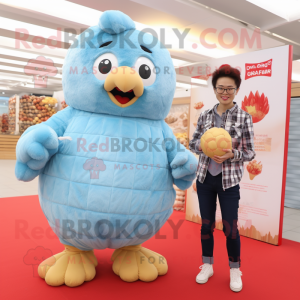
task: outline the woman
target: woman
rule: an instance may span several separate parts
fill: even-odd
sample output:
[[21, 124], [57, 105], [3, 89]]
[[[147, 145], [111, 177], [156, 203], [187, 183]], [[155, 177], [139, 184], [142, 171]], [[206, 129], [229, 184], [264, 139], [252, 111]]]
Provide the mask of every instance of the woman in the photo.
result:
[[[213, 233], [215, 225], [216, 199], [218, 195], [221, 210], [223, 226], [223, 230], [226, 236], [226, 243], [229, 261], [230, 271], [230, 289], [238, 293], [242, 288], [242, 284], [240, 266], [241, 262], [240, 253], [240, 238], [237, 226], [240, 191], [239, 183], [243, 175], [244, 168], [243, 163], [246, 161], [250, 161], [255, 157], [253, 124], [251, 115], [239, 108], [234, 99], [240, 90], [241, 79], [239, 70], [233, 68], [228, 65], [222, 65], [219, 69], [214, 72], [212, 76], [212, 83], [216, 97], [219, 103], [212, 108], [201, 113], [197, 125], [196, 130], [189, 144], [190, 151], [199, 154], [199, 161], [196, 184], [202, 222], [201, 233], [202, 255], [203, 266], [200, 266], [201, 272], [197, 275], [196, 280], [199, 283], [206, 283], [213, 274], [213, 262], [214, 264], [213, 252], [214, 242]], [[232, 150], [228, 149], [223, 149], [226, 154], [222, 156], [215, 156], [211, 159], [204, 154], [201, 149], [200, 142], [201, 137], [205, 131], [213, 127], [220, 127], [228, 131], [232, 138]]]

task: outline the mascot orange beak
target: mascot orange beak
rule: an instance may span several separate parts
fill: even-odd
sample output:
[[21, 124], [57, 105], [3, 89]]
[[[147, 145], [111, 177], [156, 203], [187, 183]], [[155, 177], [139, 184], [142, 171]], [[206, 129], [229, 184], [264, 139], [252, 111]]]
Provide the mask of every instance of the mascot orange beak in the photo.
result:
[[104, 84], [104, 88], [107, 92], [111, 100], [115, 104], [120, 107], [127, 107], [135, 103], [138, 98], [142, 96], [144, 89], [143, 82], [141, 78], [137, 72], [133, 69], [127, 66], [122, 66], [111, 70], [110, 74], [107, 77]]

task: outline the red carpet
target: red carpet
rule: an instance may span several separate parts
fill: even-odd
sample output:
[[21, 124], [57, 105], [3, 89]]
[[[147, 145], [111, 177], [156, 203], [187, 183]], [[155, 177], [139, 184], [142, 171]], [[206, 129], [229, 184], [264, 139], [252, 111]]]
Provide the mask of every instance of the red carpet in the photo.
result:
[[[127, 299], [131, 298], [152, 299], [232, 299], [236, 297], [240, 299], [299, 299], [300, 267], [300, 243], [284, 239], [281, 246], [274, 246], [241, 236], [242, 254], [243, 290], [239, 293], [232, 292], [229, 287], [229, 268], [225, 244], [226, 240], [222, 231], [215, 230], [215, 255], [214, 274], [207, 284], [199, 285], [195, 281], [201, 262], [200, 225], [184, 220], [184, 213], [174, 212], [170, 219], [160, 231], [160, 235], [166, 235], [165, 239], [153, 238], [143, 245], [165, 256], [169, 265], [169, 270], [167, 274], [150, 283], [138, 282], [126, 283], [113, 273], [111, 266], [110, 257], [113, 249], [95, 251], [99, 263], [95, 279], [76, 288], [70, 288], [65, 286], [51, 287], [34, 274], [34, 266], [25, 264], [23, 259], [29, 250], [41, 246], [55, 254], [64, 249], [49, 227], [39, 205], [37, 196], [23, 196], [25, 197], [4, 198], [0, 199], [1, 251], [0, 293], [2, 299], [56, 299]], [[170, 223], [177, 224], [184, 222], [178, 231], [178, 237], [174, 236]], [[24, 226], [24, 235], [18, 229]]]

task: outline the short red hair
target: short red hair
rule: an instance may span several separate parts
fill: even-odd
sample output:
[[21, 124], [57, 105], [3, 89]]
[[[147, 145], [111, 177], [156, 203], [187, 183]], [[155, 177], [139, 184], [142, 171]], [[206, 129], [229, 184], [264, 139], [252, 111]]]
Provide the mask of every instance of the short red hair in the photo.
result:
[[238, 89], [240, 86], [242, 81], [240, 71], [236, 68], [232, 68], [230, 65], [226, 64], [222, 64], [218, 69], [213, 72], [212, 77], [212, 84], [214, 88], [216, 88], [216, 84], [218, 79], [224, 77], [228, 77], [233, 79], [234, 80], [237, 87]]

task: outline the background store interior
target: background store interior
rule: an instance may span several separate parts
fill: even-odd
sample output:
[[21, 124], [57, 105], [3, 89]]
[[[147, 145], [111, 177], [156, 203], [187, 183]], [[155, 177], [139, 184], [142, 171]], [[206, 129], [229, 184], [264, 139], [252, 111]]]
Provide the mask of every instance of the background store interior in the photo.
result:
[[[37, 178], [29, 183], [18, 182], [14, 176], [15, 146], [21, 133], [28, 127], [45, 121], [53, 114], [66, 107], [62, 85], [62, 69], [65, 55], [73, 41], [67, 39], [68, 32], [79, 33], [83, 30], [98, 23], [101, 12], [111, 9], [121, 10], [134, 20], [138, 29], [147, 28], [158, 30], [165, 27], [166, 43], [171, 44], [170, 52], [177, 74], [176, 90], [171, 111], [166, 120], [182, 144], [188, 146], [189, 102], [192, 86], [206, 85], [206, 77], [191, 85], [191, 77], [197, 75], [198, 66], [206, 67], [206, 61], [212, 58], [218, 58], [290, 44], [293, 48], [291, 115], [286, 194], [284, 218], [283, 237], [300, 242], [300, 177], [297, 169], [300, 165], [300, 154], [295, 150], [296, 142], [300, 137], [298, 131], [300, 120], [297, 116], [297, 108], [300, 104], [300, 4], [296, 9], [294, 0], [286, 0], [281, 4], [269, 6], [270, 1], [226, 0], [222, 1], [194, 0], [176, 0], [153, 1], [140, 0], [106, 1], [78, 0], [72, 1], [54, 0], [32, 1], [10, 0], [0, 0], [0, 151], [0, 197], [20, 196], [37, 194]], [[39, 57], [49, 58], [56, 75], [43, 73], [35, 67], [31, 67], [32, 73], [24, 72], [30, 61]], [[260, 31], [260, 43], [254, 42], [251, 46], [246, 43], [242, 48], [240, 43], [234, 43], [232, 36], [236, 35], [239, 42], [246, 31], [250, 38], [259, 29]], [[178, 45], [178, 40], [172, 28], [177, 28], [181, 33], [186, 27], [190, 29], [183, 48]], [[199, 43], [199, 36], [207, 27], [215, 30], [206, 36], [208, 44], [216, 44], [216, 48], [210, 49]], [[183, 211], [184, 193], [178, 190], [177, 206], [173, 208]], [[22, 34], [18, 34], [17, 30], [29, 33], [26, 42], [22, 41]], [[222, 34], [223, 28], [231, 28], [233, 33]], [[231, 47], [222, 47], [219, 42], [221, 36], [224, 44]], [[35, 43], [37, 35], [46, 38]], [[39, 86], [38, 81], [46, 84]]]

